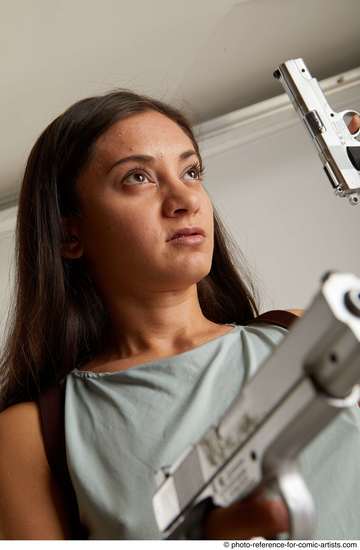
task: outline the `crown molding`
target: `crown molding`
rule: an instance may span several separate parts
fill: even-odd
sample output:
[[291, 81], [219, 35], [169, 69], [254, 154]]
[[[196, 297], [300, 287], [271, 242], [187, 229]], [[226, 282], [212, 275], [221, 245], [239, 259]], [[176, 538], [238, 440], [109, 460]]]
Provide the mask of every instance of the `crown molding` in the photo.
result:
[[[199, 144], [201, 153], [204, 158], [212, 157], [231, 149], [263, 138], [269, 135], [273, 136], [287, 128], [301, 122], [286, 93], [271, 98], [194, 126], [194, 132]], [[329, 102], [335, 110], [353, 109], [360, 110], [360, 67], [323, 80], [319, 83]], [[0, 213], [17, 205], [19, 190], [11, 194], [0, 196]]]
[[17, 210], [17, 205], [12, 205], [0, 210], [0, 238], [5, 236], [10, 233], [13, 233], [15, 229]]
[[[285, 92], [280, 95], [232, 112], [205, 122], [194, 127], [195, 135], [199, 143], [201, 152], [204, 158], [208, 158], [244, 144], [252, 142], [271, 134], [271, 136], [295, 124], [301, 124], [299, 117]], [[319, 83], [331, 106], [336, 110], [352, 109], [359, 110], [360, 106], [360, 67], [321, 81]]]
[[18, 190], [12, 193], [8, 193], [0, 195], [0, 212], [16, 206], [18, 202], [19, 191]]

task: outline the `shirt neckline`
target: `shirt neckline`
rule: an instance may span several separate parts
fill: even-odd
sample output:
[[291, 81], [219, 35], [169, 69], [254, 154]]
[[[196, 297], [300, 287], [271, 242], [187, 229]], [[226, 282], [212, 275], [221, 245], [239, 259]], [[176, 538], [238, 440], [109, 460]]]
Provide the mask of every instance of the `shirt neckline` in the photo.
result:
[[82, 370], [75, 368], [69, 373], [81, 378], [99, 378], [117, 375], [126, 375], [130, 372], [132, 372], [155, 365], [161, 364], [162, 362], [169, 361], [176, 361], [183, 358], [185, 356], [205, 347], [210, 344], [233, 333], [242, 326], [230, 323], [228, 324], [234, 328], [223, 335], [220, 335], [188, 350], [171, 356], [161, 357], [158, 359], [139, 364], [124, 370], [104, 372], [97, 372]]

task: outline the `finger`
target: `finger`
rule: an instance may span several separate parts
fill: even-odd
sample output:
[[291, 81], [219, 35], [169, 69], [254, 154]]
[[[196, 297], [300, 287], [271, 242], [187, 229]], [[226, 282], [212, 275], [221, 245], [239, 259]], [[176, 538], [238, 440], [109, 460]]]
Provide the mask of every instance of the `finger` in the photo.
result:
[[246, 522], [249, 532], [249, 538], [255, 536], [261, 536], [269, 538], [273, 538], [280, 533], [289, 532], [290, 526], [290, 520], [288, 511], [284, 503], [281, 498], [269, 498], [259, 495], [255, 495], [243, 502], [246, 506], [246, 512], [244, 516], [244, 509], [241, 509], [242, 517], [242, 523]]
[[360, 116], [358, 115], [354, 115], [351, 120], [348, 126], [349, 131], [353, 134], [357, 132], [357, 131], [360, 127]]
[[270, 499], [262, 498], [256, 495], [235, 503], [226, 508], [217, 508], [208, 516], [206, 530], [208, 538], [213, 539], [248, 539], [259, 536], [269, 538], [274, 538], [280, 533], [289, 532], [290, 526], [289, 514], [285, 505], [281, 499], [275, 498]]

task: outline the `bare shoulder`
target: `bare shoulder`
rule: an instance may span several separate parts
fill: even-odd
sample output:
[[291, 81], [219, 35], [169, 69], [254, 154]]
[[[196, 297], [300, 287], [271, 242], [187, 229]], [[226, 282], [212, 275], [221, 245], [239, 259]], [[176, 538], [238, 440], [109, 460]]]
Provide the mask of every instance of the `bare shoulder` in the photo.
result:
[[7, 408], [0, 413], [0, 443], [1, 449], [6, 442], [7, 448], [13, 441], [21, 445], [25, 441], [33, 445], [42, 441], [39, 411], [36, 402], [32, 401], [18, 403]]
[[24, 415], [28, 416], [26, 415], [31, 414], [34, 420], [37, 415], [37, 411], [38, 407], [35, 401], [27, 401], [12, 405], [7, 408], [0, 413], [0, 423], [16, 421], [23, 417]]
[[36, 402], [31, 401], [12, 405], [0, 413], [0, 493], [2, 497], [0, 501], [0, 537], [7, 539], [63, 539], [68, 537], [70, 533], [66, 507], [61, 489], [53, 477], [47, 459], [41, 429], [40, 414]]
[[4, 465], [4, 461], [10, 462], [15, 465], [24, 472], [30, 468], [41, 476], [50, 477], [50, 469], [47, 458], [42, 434], [39, 408], [35, 401], [29, 401], [16, 404], [9, 407], [0, 413], [0, 448], [2, 449], [0, 461], [0, 465]]
[[294, 314], [299, 317], [300, 317], [304, 314], [304, 310], [302, 309], [292, 309], [288, 310], [285, 311], [288, 311]]
[[9, 465], [19, 470], [19, 476], [31, 470], [43, 476], [49, 476], [50, 469], [48, 463], [44, 446], [41, 428], [39, 411], [36, 402], [30, 401], [16, 404], [9, 407], [0, 413], [0, 446], [1, 450], [0, 465], [0, 473], [4, 473], [4, 468], [10, 469]]

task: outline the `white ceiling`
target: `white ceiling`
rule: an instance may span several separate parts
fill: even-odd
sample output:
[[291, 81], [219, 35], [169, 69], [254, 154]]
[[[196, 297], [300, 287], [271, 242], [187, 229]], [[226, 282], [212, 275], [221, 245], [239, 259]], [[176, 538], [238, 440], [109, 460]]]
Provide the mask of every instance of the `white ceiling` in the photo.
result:
[[273, 79], [272, 72], [279, 63], [294, 57], [303, 57], [311, 72], [319, 80], [360, 66], [360, 41], [359, 36], [360, 0], [106, 0], [2, 0], [0, 31], [1, 86], [0, 90], [2, 141], [0, 153], [0, 200], [17, 192], [28, 152], [38, 135], [49, 122], [76, 100], [118, 87], [125, 87], [163, 99], [185, 110], [195, 124], [282, 93], [279, 83]]

